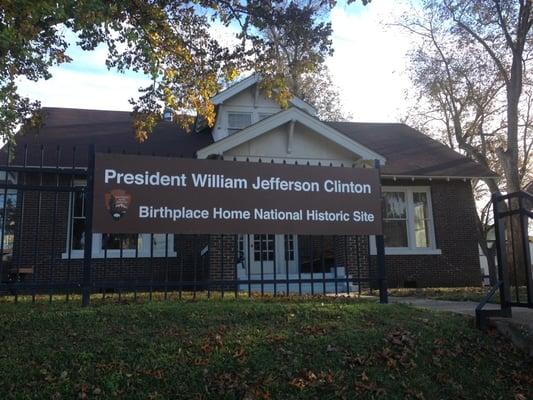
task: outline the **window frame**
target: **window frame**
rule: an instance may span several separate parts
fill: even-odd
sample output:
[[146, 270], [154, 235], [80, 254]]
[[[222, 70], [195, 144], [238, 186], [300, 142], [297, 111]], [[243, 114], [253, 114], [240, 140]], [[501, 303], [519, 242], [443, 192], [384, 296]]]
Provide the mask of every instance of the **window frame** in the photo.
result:
[[[389, 192], [401, 192], [405, 193], [407, 217], [407, 247], [385, 247], [385, 255], [439, 255], [443, 253], [437, 246], [431, 192], [430, 186], [382, 186], [382, 194]], [[425, 193], [427, 201], [427, 214], [429, 247], [416, 247], [416, 239], [414, 203], [413, 196], [414, 193]], [[377, 255], [376, 247], [375, 236], [371, 236], [370, 245], [370, 251], [371, 255]]]
[[[219, 112], [219, 120], [217, 117], [217, 123], [214, 130], [221, 129], [226, 133], [223, 137], [230, 136], [245, 128], [234, 130], [238, 128], [230, 128], [229, 123], [229, 114], [237, 113], [238, 114], [251, 114], [251, 121], [250, 126], [251, 126], [282, 111], [278, 108], [266, 106], [257, 106], [253, 107], [235, 104], [230, 105], [225, 105]], [[265, 118], [260, 119], [260, 114], [267, 115]]]
[[[253, 125], [255, 122], [254, 118], [254, 114], [252, 110], [246, 110], [228, 109], [225, 116], [226, 118], [226, 129], [228, 133], [228, 135], [232, 135], [240, 131], [241, 130], [245, 129], [249, 126]], [[230, 122], [230, 114], [245, 114], [250, 116], [250, 123], [248, 126], [244, 127], [234, 128], [236, 127], [230, 127], [229, 120]]]

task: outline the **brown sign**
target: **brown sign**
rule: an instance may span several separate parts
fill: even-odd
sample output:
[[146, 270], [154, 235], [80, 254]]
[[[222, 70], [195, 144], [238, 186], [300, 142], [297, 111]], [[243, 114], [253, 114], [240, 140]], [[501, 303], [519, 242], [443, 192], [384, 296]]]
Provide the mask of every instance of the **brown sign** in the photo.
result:
[[239, 233], [348, 234], [380, 234], [382, 229], [379, 174], [375, 169], [252, 163], [215, 160], [200, 160], [126, 155], [96, 154], [95, 166], [93, 232], [110, 233], [222, 233], [235, 234]]

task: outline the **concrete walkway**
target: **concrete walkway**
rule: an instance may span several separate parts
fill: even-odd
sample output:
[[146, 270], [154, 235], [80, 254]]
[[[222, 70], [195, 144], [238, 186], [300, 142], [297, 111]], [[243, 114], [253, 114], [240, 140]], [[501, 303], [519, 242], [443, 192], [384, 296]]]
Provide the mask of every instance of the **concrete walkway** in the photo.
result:
[[[396, 303], [407, 304], [416, 307], [425, 308], [440, 311], [446, 311], [475, 317], [475, 309], [478, 304], [477, 302], [465, 301], [454, 301], [436, 300], [412, 297], [389, 297], [389, 303]], [[513, 323], [521, 325], [528, 328], [528, 330], [533, 334], [533, 309], [513, 307], [512, 312], [512, 319], [505, 319]], [[484, 309], [498, 309], [500, 305], [494, 304], [487, 304]]]

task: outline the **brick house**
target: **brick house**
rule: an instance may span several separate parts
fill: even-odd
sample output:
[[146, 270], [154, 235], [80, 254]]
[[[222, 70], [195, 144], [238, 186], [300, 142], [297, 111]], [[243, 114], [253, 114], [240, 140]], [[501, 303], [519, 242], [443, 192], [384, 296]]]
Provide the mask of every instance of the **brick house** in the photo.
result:
[[[217, 110], [217, 119], [213, 129], [194, 127], [187, 133], [171, 121], [162, 120], [148, 139], [140, 144], [135, 141], [130, 113], [124, 112], [53, 108], [45, 108], [43, 125], [38, 129], [16, 137], [16, 148], [11, 151], [9, 164], [46, 168], [37, 173], [10, 171], [0, 177], [6, 182], [40, 186], [84, 186], [85, 182], [82, 171], [87, 167], [87, 147], [94, 144], [97, 151], [165, 156], [225, 159], [254, 162], [292, 163], [346, 167], [372, 166], [375, 160], [380, 160], [384, 203], [384, 231], [389, 287], [416, 286], [453, 286], [480, 285], [481, 279], [475, 223], [475, 205], [471, 189], [471, 179], [494, 176], [490, 171], [404, 124], [333, 122], [319, 120], [313, 107], [295, 97], [288, 108], [283, 110], [273, 101], [262, 95], [257, 76], [251, 75], [212, 98]], [[375, 273], [375, 238], [368, 236], [242, 235], [185, 235], [178, 232], [172, 234], [105, 235], [93, 233], [92, 264], [94, 286], [104, 288], [110, 282], [155, 288], [165, 285], [204, 288], [206, 280], [214, 281], [247, 279], [260, 276], [270, 281], [288, 277], [317, 278], [317, 285], [306, 283], [303, 291], [333, 291], [332, 284], [320, 281], [325, 277], [345, 277], [346, 285], [371, 284]], [[84, 197], [82, 193], [25, 191], [21, 193], [11, 188], [1, 192], [3, 209], [3, 270], [16, 271], [25, 279], [36, 283], [60, 285], [80, 281], [84, 242]], [[2, 150], [3, 164], [7, 159], [7, 147]], [[272, 291], [272, 284], [262, 286], [265, 291]], [[244, 283], [239, 288], [246, 289], [250, 286]]]

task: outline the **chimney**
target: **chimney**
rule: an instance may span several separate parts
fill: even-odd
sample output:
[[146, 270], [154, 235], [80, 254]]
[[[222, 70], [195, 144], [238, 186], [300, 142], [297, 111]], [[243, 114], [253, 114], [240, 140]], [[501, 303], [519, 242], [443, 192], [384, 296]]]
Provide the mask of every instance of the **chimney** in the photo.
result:
[[167, 108], [166, 107], [163, 114], [163, 118], [165, 122], [166, 121], [172, 122], [173, 118], [173, 114], [171, 109]]

